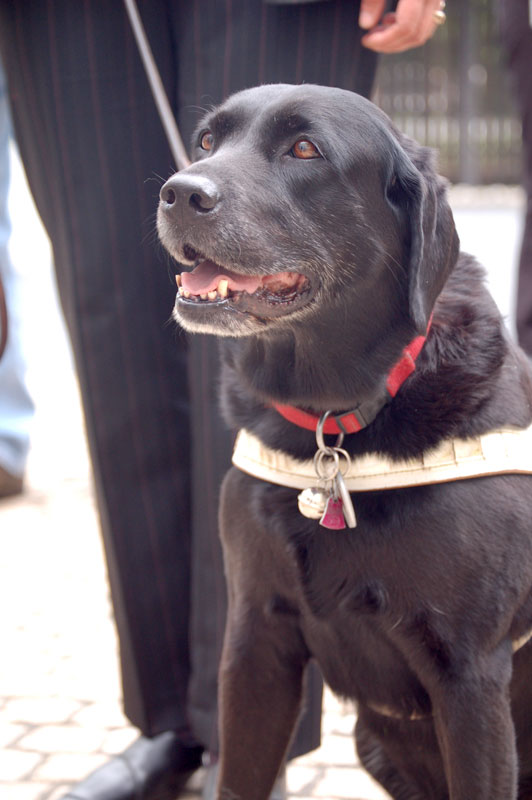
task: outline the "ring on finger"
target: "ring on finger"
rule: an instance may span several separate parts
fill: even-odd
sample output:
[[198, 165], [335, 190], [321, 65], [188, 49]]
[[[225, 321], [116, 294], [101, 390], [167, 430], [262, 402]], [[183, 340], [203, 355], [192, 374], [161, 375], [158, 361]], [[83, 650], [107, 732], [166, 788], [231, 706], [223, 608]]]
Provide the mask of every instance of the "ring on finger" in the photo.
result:
[[434, 23], [439, 26], [443, 25], [446, 20], [446, 15], [445, 10], [446, 4], [445, 0], [440, 0], [439, 9], [433, 12], [432, 18]]

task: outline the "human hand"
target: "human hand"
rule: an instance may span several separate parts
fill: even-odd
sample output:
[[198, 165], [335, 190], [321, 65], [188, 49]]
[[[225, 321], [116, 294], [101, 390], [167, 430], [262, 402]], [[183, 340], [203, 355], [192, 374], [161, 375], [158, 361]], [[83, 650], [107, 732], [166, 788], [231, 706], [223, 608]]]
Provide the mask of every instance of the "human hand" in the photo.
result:
[[384, 53], [396, 53], [423, 45], [434, 33], [439, 25], [445, 21], [445, 15], [442, 13], [446, 3], [441, 0], [399, 0], [395, 12], [382, 15], [385, 7], [385, 0], [361, 0], [359, 19], [359, 26], [369, 31], [362, 39], [363, 45], [370, 49]]

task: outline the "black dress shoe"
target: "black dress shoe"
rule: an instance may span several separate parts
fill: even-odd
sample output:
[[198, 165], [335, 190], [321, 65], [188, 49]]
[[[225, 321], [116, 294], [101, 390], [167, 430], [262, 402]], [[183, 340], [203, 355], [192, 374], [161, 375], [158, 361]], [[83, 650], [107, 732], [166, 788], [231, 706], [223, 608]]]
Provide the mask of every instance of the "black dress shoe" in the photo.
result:
[[19, 495], [23, 492], [23, 478], [12, 474], [0, 466], [0, 499], [8, 498]]
[[201, 766], [202, 747], [186, 747], [171, 730], [150, 738], [142, 736], [121, 754], [113, 758], [86, 778], [64, 796], [64, 800], [175, 800], [181, 790], [192, 773]]

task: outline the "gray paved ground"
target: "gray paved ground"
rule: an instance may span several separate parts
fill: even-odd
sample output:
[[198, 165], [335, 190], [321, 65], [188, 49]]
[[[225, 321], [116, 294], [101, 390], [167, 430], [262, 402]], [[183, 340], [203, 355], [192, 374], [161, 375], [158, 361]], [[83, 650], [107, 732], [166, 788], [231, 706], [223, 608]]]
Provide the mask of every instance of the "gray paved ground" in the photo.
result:
[[[29, 379], [37, 405], [27, 491], [22, 498], [0, 504], [0, 594], [2, 650], [0, 674], [0, 800], [58, 800], [70, 786], [132, 742], [137, 735], [121, 713], [116, 641], [95, 511], [78, 396], [72, 365], [50, 280], [50, 258], [45, 239], [27, 208], [27, 198], [17, 173], [12, 205], [15, 227], [12, 249], [26, 280], [27, 349], [30, 362]], [[465, 248], [479, 256], [489, 267], [490, 280], [504, 314], [509, 314], [513, 303], [513, 269], [520, 229], [522, 198], [520, 191], [499, 187], [480, 192], [462, 189], [453, 193], [457, 221]], [[354, 720], [353, 709], [326, 693], [323, 746], [317, 752], [292, 764], [288, 776], [290, 795], [295, 798], [382, 800], [387, 796], [356, 766], [351, 736]]]

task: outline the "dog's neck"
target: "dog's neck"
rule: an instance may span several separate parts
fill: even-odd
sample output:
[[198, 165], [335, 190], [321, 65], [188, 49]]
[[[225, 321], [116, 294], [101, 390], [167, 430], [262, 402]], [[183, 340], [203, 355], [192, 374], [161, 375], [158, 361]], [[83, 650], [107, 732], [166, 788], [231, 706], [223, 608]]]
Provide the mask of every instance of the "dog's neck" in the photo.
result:
[[[469, 437], [508, 424], [522, 426], [531, 421], [519, 410], [526, 406], [529, 389], [524, 378], [516, 379], [522, 369], [512, 356], [502, 373], [501, 366], [508, 352], [507, 338], [498, 312], [483, 283], [483, 274], [471, 260], [465, 257], [436, 304], [431, 332], [418, 358], [418, 367], [391, 402], [386, 405], [370, 425], [345, 440], [344, 445], [350, 453], [378, 452], [401, 458], [419, 455], [449, 436]], [[297, 406], [319, 414], [330, 409], [339, 412], [352, 408], [383, 390], [389, 372], [416, 333], [406, 325], [389, 326], [386, 331], [370, 332], [376, 343], [373, 350], [361, 327], [356, 339], [344, 319], [331, 324], [334, 335], [327, 339], [315, 324], [304, 339], [292, 335], [223, 340], [222, 408], [231, 429], [246, 428], [271, 448], [283, 450], [301, 459], [313, 457], [315, 450], [315, 434], [286, 421], [271, 407], [274, 401]]]
[[[331, 414], [321, 425], [323, 432], [327, 434], [344, 434], [357, 433], [371, 423], [388, 402], [394, 397], [401, 386], [416, 368], [416, 360], [421, 351], [426, 340], [426, 336], [416, 336], [403, 351], [401, 357], [389, 372], [386, 379], [385, 388], [369, 400], [339, 414]], [[320, 423], [321, 415], [311, 413], [299, 407], [273, 402], [272, 405], [278, 413], [291, 423], [307, 430], [316, 431]], [[430, 329], [431, 320], [428, 321], [427, 336]]]
[[303, 324], [260, 336], [226, 341], [223, 346], [228, 362], [236, 367], [240, 379], [249, 390], [266, 404], [278, 403], [297, 407], [319, 414], [329, 410], [340, 412], [362, 404], [370, 404], [385, 393], [388, 374], [400, 358], [403, 350], [417, 335], [408, 320], [400, 319], [377, 331], [372, 320], [362, 327], [359, 322], [351, 326], [344, 316], [329, 314], [328, 318], [317, 316], [311, 326]]
[[[307, 323], [255, 337], [223, 340], [225, 375], [223, 397], [226, 418], [231, 426], [253, 428], [258, 434], [266, 411], [276, 408], [275, 414], [283, 425], [290, 419], [290, 427], [309, 437], [308, 431], [316, 430], [316, 424], [302, 425], [299, 411], [307, 412], [317, 422], [321, 414], [330, 410], [334, 415], [357, 408], [357, 414], [346, 419], [346, 432], [356, 432], [369, 425], [394, 395], [402, 383], [411, 372], [425, 339], [416, 335], [410, 322], [400, 316], [378, 329], [378, 319], [346, 318], [345, 314], [332, 313], [327, 316], [316, 314], [311, 325]], [[323, 432], [337, 433], [341, 430], [331, 418]]]

